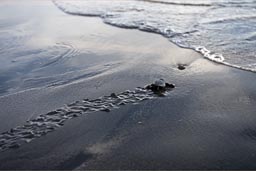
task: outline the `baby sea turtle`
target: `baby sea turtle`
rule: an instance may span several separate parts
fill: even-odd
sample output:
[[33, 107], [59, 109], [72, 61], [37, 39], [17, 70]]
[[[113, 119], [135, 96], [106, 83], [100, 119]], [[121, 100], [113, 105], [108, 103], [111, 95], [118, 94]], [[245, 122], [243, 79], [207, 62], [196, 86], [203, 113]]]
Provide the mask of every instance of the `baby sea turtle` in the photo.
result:
[[166, 83], [164, 79], [161, 78], [161, 79], [155, 81], [153, 84], [146, 86], [146, 89], [148, 89], [156, 93], [161, 93], [169, 90], [176, 87], [175, 86], [174, 84]]

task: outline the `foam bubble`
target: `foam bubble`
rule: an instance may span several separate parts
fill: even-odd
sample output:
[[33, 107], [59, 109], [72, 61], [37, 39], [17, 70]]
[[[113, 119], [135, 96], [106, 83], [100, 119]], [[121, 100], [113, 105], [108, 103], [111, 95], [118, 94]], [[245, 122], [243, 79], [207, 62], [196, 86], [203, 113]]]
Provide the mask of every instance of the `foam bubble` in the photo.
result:
[[221, 63], [226, 59], [221, 55], [223, 54], [216, 53], [212, 53], [204, 47], [202, 46], [197, 47], [195, 49], [196, 51], [201, 53], [204, 57], [210, 60], [216, 62]]

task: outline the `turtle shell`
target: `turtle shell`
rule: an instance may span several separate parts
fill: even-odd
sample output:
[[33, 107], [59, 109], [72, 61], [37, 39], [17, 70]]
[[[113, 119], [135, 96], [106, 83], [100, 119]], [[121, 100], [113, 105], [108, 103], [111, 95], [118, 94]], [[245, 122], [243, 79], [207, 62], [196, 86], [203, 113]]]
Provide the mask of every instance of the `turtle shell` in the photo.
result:
[[160, 80], [156, 80], [154, 83], [155, 86], [164, 87], [165, 87], [166, 83], [165, 83], [164, 79], [158, 79]]

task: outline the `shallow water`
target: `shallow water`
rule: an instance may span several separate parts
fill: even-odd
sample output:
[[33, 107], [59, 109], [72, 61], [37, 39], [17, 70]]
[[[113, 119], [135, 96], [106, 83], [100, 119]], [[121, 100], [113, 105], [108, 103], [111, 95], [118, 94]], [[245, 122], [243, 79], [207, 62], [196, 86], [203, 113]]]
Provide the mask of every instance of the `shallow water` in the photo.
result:
[[255, 50], [256, 40], [256, 0], [202, 0], [198, 1], [180, 0], [131, 0], [121, 1], [117, 0], [109, 2], [108, 0], [66, 1], [54, 0], [55, 4], [64, 11], [71, 14], [90, 16], [100, 16], [106, 23], [121, 27], [130, 28], [136, 28], [145, 31], [158, 33], [163, 35], [173, 42], [180, 46], [194, 49], [202, 53], [208, 59], [238, 68], [252, 71], [256, 71], [256, 54]]
[[[122, 62], [122, 58], [113, 57], [113, 52], [108, 50], [111, 44], [106, 41], [104, 46], [95, 51], [96, 45], [100, 37], [105, 36], [99, 34], [96, 30], [100, 30], [100, 26], [96, 25], [90, 29], [95, 29], [95, 33], [88, 36], [87, 24], [82, 22], [82, 18], [74, 17], [65, 14], [56, 8], [51, 1], [24, 2], [14, 1], [0, 2], [0, 61], [0, 96], [6, 95], [34, 88], [62, 85], [92, 77], [98, 75], [116, 67]], [[73, 25], [68, 24], [71, 19]], [[79, 25], [79, 27], [74, 27], [74, 25]]]
[[[16, 1], [1, 1], [0, 6], [1, 13], [0, 20], [0, 96], [34, 88], [63, 85], [78, 81], [104, 73], [109, 70], [120, 66], [121, 63], [129, 59], [114, 58], [113, 53], [109, 51], [112, 41], [124, 46], [127, 42], [116, 40], [107, 40], [100, 49], [93, 51], [97, 47], [97, 43], [100, 42], [100, 37], [106, 37], [107, 35], [96, 33], [88, 36], [86, 31], [87, 25], [83, 23], [81, 18], [63, 14], [61, 11], [57, 11], [54, 4], [66, 12], [78, 15], [86, 15], [101, 16], [106, 23], [122, 27], [135, 28], [145, 31], [154, 32], [162, 34], [172, 41], [181, 46], [194, 48], [202, 53], [208, 58], [229, 65], [254, 70], [255, 66], [255, 53], [254, 49], [255, 43], [255, 2], [251, 0], [243, 1], [228, 1], [224, 0], [214, 1], [200, 1], [192, 2], [188, 1], [168, 0], [163, 1], [153, 0], [141, 1], [113, 1], [111, 4], [106, 1], [53, 1], [54, 3], [50, 1], [31, 3], [24, 3]], [[72, 20], [72, 26], [63, 20]], [[100, 26], [95, 24], [94, 29], [100, 29]], [[137, 46], [141, 46], [142, 41], [137, 43]], [[132, 51], [135, 49], [123, 49], [124, 50]], [[215, 53], [222, 53], [224, 58], [220, 55]], [[145, 52], [150, 51], [150, 46]], [[204, 45], [207, 49], [199, 46]], [[90, 58], [91, 54], [96, 57]], [[56, 17], [52, 18], [53, 13]], [[119, 45], [115, 48], [121, 48]]]

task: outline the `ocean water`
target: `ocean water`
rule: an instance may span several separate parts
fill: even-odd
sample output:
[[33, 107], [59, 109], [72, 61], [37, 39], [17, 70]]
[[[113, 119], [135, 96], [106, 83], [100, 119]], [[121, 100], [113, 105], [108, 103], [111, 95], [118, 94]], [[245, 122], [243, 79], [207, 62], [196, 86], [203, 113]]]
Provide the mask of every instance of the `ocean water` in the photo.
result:
[[103, 0], [54, 0], [55, 5], [65, 12], [71, 14], [89, 16], [97, 16], [102, 18], [105, 23], [120, 27], [136, 29], [161, 34], [179, 46], [187, 48], [191, 48], [203, 54], [205, 58], [219, 63], [246, 70], [256, 72], [256, 53], [255, 49], [256, 41], [256, 0], [198, 0], [194, 1], [188, 0]]

